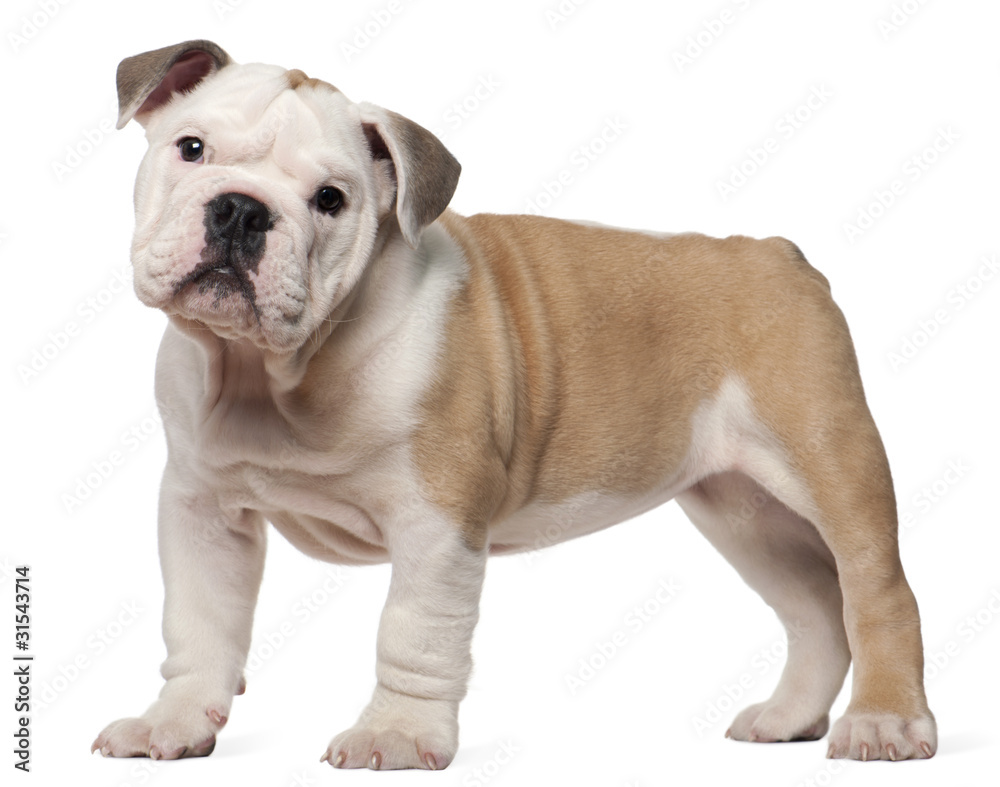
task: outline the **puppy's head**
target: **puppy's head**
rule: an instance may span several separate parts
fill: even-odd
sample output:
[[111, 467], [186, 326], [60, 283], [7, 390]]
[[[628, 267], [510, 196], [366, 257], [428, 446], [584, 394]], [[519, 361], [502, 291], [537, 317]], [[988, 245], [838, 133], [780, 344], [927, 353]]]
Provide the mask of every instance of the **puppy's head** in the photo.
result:
[[435, 136], [412, 121], [373, 105], [352, 103], [334, 86], [276, 66], [235, 64], [223, 50], [209, 41], [191, 41], [124, 59], [118, 67], [119, 129], [133, 118], [145, 127], [149, 148], [139, 168], [135, 191], [136, 225], [132, 248], [136, 292], [143, 302], [176, 317], [201, 323], [223, 338], [248, 340], [271, 352], [288, 353], [302, 346], [357, 283], [372, 256], [380, 227], [386, 237], [396, 234], [415, 247], [422, 229], [444, 211], [455, 189], [461, 167]]

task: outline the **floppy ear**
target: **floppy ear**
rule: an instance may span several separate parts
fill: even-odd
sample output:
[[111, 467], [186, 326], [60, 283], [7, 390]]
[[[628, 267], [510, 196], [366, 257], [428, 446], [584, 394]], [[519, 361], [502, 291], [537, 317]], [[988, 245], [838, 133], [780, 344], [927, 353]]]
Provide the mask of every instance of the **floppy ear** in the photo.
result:
[[186, 92], [192, 89], [207, 76], [231, 62], [229, 55], [212, 41], [194, 40], [133, 56], [122, 60], [117, 69], [117, 83], [119, 110], [117, 128], [122, 129], [133, 116], [143, 126], [152, 112], [169, 101], [174, 94]]
[[363, 103], [359, 105], [364, 130], [373, 159], [387, 159], [391, 162], [396, 188], [396, 214], [404, 238], [411, 247], [416, 247], [422, 229], [436, 219], [445, 209], [453, 196], [462, 167], [436, 136], [416, 123], [400, 115], [368, 103]]

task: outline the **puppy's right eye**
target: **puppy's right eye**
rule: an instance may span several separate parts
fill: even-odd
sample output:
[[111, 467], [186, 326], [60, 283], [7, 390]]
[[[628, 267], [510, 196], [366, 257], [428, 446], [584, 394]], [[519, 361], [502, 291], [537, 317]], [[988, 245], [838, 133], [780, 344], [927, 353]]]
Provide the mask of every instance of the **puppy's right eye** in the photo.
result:
[[184, 137], [177, 144], [181, 159], [187, 162], [196, 162], [202, 159], [204, 154], [204, 144], [202, 140], [196, 137]]
[[343, 200], [343, 194], [339, 189], [329, 186], [325, 186], [317, 191], [315, 198], [316, 204], [319, 209], [329, 214], [333, 214], [341, 207]]

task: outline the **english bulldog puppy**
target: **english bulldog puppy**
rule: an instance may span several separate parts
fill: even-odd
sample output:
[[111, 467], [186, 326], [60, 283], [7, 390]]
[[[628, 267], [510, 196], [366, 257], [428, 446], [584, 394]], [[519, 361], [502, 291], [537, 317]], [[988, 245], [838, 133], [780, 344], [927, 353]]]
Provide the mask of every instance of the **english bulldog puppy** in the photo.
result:
[[159, 552], [165, 585], [163, 689], [145, 714], [109, 724], [92, 746], [106, 756], [192, 757], [210, 754], [240, 692], [263, 565], [268, 521], [308, 556], [341, 564], [392, 563], [391, 585], [378, 632], [375, 694], [353, 727], [333, 737], [322, 758], [337, 768], [445, 768], [457, 753], [459, 704], [468, 686], [471, 642], [487, 556], [528, 550], [601, 530], [673, 499], [786, 625], [796, 627], [774, 696], [739, 713], [726, 734], [743, 741], [812, 740], [828, 735], [830, 708], [854, 659], [851, 704], [829, 733], [829, 757], [896, 760], [931, 757], [937, 748], [935, 722], [925, 700], [919, 612], [900, 563], [894, 493], [885, 451], [865, 400], [850, 335], [826, 281], [788, 240], [636, 232], [533, 216], [457, 214], [448, 209], [461, 167], [437, 138], [416, 123], [373, 104], [351, 102], [338, 88], [296, 70], [261, 64], [239, 65], [211, 41], [190, 41], [125, 59], [118, 68], [119, 128], [133, 118], [145, 128], [149, 145], [135, 185], [134, 282], [140, 301], [170, 316], [157, 361], [156, 392], [169, 446], [159, 505]]

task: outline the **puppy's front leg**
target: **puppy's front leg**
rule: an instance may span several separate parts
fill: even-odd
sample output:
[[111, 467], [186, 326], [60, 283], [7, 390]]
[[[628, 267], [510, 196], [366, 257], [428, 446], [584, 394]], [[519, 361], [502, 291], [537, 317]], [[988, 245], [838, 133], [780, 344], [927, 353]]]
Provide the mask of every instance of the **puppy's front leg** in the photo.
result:
[[462, 540], [458, 527], [447, 523], [431, 528], [425, 523], [407, 530], [391, 546], [392, 574], [387, 601], [380, 622], [377, 646], [377, 686], [371, 700], [354, 727], [334, 737], [322, 759], [339, 768], [399, 769], [404, 768], [442, 769], [450, 763], [458, 749], [458, 704], [465, 694], [471, 669], [471, 639], [478, 616], [479, 600], [485, 571], [486, 549], [470, 549]]
[[233, 695], [243, 691], [243, 672], [250, 643], [253, 613], [262, 576], [265, 551], [265, 522], [256, 511], [222, 509], [212, 494], [194, 494], [180, 482], [176, 473], [168, 466], [161, 489], [159, 517], [159, 549], [165, 588], [163, 632], [169, 655], [160, 669], [166, 681], [157, 700], [141, 717], [121, 719], [107, 726], [93, 743], [92, 751], [100, 749], [103, 755], [120, 757], [141, 756], [162, 759], [209, 755], [214, 748], [216, 733], [226, 724]]

